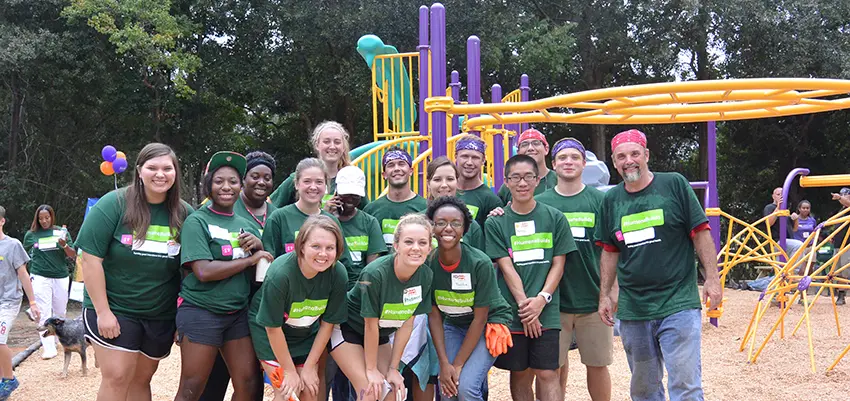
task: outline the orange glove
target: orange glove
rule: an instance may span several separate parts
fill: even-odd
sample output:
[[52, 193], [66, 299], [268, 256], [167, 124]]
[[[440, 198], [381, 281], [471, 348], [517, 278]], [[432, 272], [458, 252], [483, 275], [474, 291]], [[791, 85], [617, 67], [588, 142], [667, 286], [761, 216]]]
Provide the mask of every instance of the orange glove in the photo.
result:
[[[282, 367], [277, 366], [273, 372], [269, 376], [270, 381], [275, 389], [280, 389], [284, 376]], [[289, 398], [289, 401], [299, 401], [294, 396]]]

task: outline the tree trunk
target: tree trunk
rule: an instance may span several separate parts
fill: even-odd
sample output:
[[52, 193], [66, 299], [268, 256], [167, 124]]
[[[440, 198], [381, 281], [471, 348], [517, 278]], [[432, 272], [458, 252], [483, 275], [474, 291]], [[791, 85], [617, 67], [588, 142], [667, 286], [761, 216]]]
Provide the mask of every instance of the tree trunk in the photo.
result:
[[19, 152], [21, 131], [22, 127], [22, 116], [24, 96], [17, 73], [12, 72], [10, 82], [10, 88], [12, 99], [10, 112], [11, 114], [11, 119], [8, 151], [9, 153], [9, 168], [14, 169], [17, 164], [17, 157]]
[[596, 154], [598, 160], [602, 161], [607, 163], [609, 158], [608, 156], [606, 134], [605, 125], [593, 125], [591, 129], [591, 133], [592, 143], [591, 147], [594, 154]]

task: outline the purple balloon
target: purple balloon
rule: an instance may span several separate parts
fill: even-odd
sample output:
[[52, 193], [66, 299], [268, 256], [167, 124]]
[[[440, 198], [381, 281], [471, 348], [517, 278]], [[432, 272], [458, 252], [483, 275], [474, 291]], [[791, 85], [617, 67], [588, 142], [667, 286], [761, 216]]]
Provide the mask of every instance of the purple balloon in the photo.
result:
[[118, 174], [122, 173], [127, 169], [128, 165], [128, 163], [126, 159], [122, 158], [116, 158], [112, 163], [115, 173]]
[[107, 145], [103, 147], [101, 154], [103, 159], [108, 162], [112, 162], [116, 160], [117, 152], [116, 148], [110, 145]]

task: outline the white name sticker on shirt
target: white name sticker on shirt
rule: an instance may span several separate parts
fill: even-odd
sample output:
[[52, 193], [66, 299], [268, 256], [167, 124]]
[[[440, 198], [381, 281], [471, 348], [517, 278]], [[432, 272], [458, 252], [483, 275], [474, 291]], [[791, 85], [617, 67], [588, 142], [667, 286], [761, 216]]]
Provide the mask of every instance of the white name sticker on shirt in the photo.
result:
[[804, 238], [808, 238], [810, 233], [808, 232], [803, 232], [803, 236]]
[[471, 277], [471, 273], [451, 273], [451, 290], [472, 290]]
[[516, 250], [512, 252], [513, 260], [517, 263], [533, 261], [538, 260], [543, 260], [545, 256], [545, 249], [531, 249], [530, 250], [516, 251]]
[[624, 241], [627, 245], [654, 239], [656, 235], [654, 227], [648, 227], [643, 229], [635, 231], [623, 233]]
[[523, 236], [535, 234], [536, 231], [535, 227], [535, 223], [532, 219], [532, 221], [528, 221], [518, 222], [514, 223], [515, 227], [515, 232], [517, 236]]
[[52, 235], [56, 237], [64, 238], [64, 232], [61, 230], [53, 230], [53, 234]]
[[584, 227], [571, 227], [571, 231], [574, 238], [585, 238], [586, 236], [586, 228]]
[[403, 305], [410, 305], [420, 303], [422, 300], [422, 290], [421, 286], [416, 286], [414, 287], [406, 288], [403, 293]]
[[180, 253], [181, 245], [175, 241], [170, 239], [167, 243], [167, 254], [170, 256], [176, 256]]
[[383, 236], [384, 240], [387, 245], [392, 245], [394, 241], [394, 234], [383, 234]]

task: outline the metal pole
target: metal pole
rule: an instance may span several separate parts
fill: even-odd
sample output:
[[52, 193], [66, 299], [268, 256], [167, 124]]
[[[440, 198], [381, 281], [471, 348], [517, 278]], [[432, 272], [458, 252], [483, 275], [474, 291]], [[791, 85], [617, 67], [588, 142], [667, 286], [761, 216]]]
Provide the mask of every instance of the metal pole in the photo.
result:
[[[423, 5], [419, 9], [419, 44], [417, 48], [419, 55], [419, 106], [418, 123], [420, 135], [425, 136], [429, 136], [429, 115], [425, 111], [425, 101], [429, 95], [429, 8]], [[427, 149], [427, 142], [420, 142], [419, 152], [422, 153]]]
[[[521, 97], [521, 101], [526, 102], [530, 100], [530, 93], [529, 78], [527, 74], [522, 74], [520, 82]], [[519, 127], [518, 135], [529, 128], [527, 123], [522, 123]], [[517, 137], [516, 136], [511, 139], [511, 145], [510, 147], [512, 152], [516, 144]]]
[[[786, 177], [786, 179], [782, 188], [782, 199], [779, 210], [787, 210], [788, 206], [788, 195], [794, 180], [798, 175], [807, 176], [810, 172], [810, 170], [805, 168], [796, 168], [789, 173]], [[779, 221], [779, 234], [778, 232], [780, 248], [786, 249], [786, 241], [787, 217], [778, 217]]]
[[[493, 165], [494, 169], [493, 173], [494, 181], [494, 188], [500, 188], [503, 182], [505, 159], [503, 141], [503, 134], [495, 134], [493, 136], [491, 145], [493, 150]], [[502, 87], [498, 84], [494, 84], [491, 89], [491, 103], [500, 103], [502, 96]], [[493, 127], [500, 130], [503, 126], [498, 124]]]
[[[460, 100], [460, 88], [461, 84], [459, 80], [459, 72], [454, 69], [451, 73], [451, 95], [453, 99], [455, 104], [458, 104]], [[451, 128], [452, 136], [458, 135], [459, 131], [459, 116], [453, 113], [452, 118], [452, 124]]]
[[[481, 72], [480, 61], [480, 40], [477, 36], [473, 35], [467, 39], [467, 88], [468, 104], [475, 105], [482, 103], [481, 94], [481, 87], [480, 76]], [[477, 114], [471, 114], [466, 117], [470, 119], [480, 115]], [[480, 136], [480, 132], [474, 131], [471, 134]]]
[[[707, 123], [708, 133], [708, 147], [707, 151], [708, 163], [708, 201], [705, 208], [715, 208], [719, 207], [719, 198], [717, 180], [717, 167], [716, 152], [717, 148], [716, 127], [716, 122], [712, 121]], [[708, 218], [713, 240], [715, 244], [716, 251], [719, 253], [721, 248], [720, 235], [720, 216], [714, 216]]]
[[[431, 56], [432, 96], [444, 96], [446, 88], [446, 53], [445, 24], [445, 7], [440, 3], [434, 3], [430, 9], [430, 30]], [[435, 158], [447, 155], [446, 136], [446, 113], [441, 111], [432, 113], [432, 157]]]

